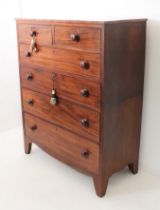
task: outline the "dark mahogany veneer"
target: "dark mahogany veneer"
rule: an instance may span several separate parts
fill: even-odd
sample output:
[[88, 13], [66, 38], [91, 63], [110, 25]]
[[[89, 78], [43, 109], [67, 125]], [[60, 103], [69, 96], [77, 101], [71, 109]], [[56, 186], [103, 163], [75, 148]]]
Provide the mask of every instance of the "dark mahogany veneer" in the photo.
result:
[[101, 196], [105, 195], [109, 177], [114, 173], [128, 166], [132, 173], [136, 174], [138, 170], [138, 163], [141, 123], [143, 92], [145, 49], [146, 25], [146, 19], [115, 21], [96, 22], [86, 21], [65, 21], [43, 20], [31, 20], [17, 19], [17, 25], [19, 60], [24, 132], [25, 153], [30, 153], [32, 143], [35, 143], [45, 151], [54, 157], [79, 170], [92, 176], [93, 178], [97, 195]]

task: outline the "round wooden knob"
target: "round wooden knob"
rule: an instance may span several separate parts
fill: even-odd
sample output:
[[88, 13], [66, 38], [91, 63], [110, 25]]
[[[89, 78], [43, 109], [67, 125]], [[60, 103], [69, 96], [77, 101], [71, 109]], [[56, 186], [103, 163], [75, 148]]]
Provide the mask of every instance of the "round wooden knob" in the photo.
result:
[[34, 102], [33, 99], [30, 99], [27, 101], [29, 105], [33, 105]]
[[86, 149], [84, 149], [81, 153], [82, 157], [87, 158], [88, 158], [89, 154], [89, 151]]
[[31, 56], [31, 52], [28, 51], [26, 54], [26, 57], [30, 57]]
[[35, 53], [38, 53], [39, 52], [39, 48], [38, 50], [37, 45], [34, 49]]
[[79, 34], [71, 34], [70, 37], [72, 41], [79, 42], [80, 41], [80, 37]]
[[32, 37], [37, 35], [37, 32], [35, 31], [31, 31], [30, 36]]
[[82, 89], [81, 91], [81, 95], [85, 97], [89, 97], [89, 91], [86, 89]]
[[89, 123], [88, 119], [84, 118], [85, 119], [81, 119], [81, 121], [80, 121], [82, 126], [86, 128], [89, 127]]
[[89, 63], [86, 61], [80, 61], [80, 66], [85, 69], [89, 69]]
[[30, 72], [28, 75], [27, 73], [26, 79], [28, 80], [32, 80], [33, 78], [33, 76]]
[[37, 129], [37, 125], [34, 125], [29, 128], [33, 131], [35, 131]]

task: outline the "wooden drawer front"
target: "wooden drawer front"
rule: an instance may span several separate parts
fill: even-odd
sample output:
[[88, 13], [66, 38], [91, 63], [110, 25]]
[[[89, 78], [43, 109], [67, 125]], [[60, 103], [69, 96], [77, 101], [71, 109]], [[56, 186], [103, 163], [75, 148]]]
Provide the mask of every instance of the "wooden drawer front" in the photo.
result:
[[[88, 171], [89, 172], [93, 173], [97, 173], [98, 169], [99, 153], [99, 149], [98, 145], [90, 142], [81, 137], [56, 126], [39, 119], [28, 114], [24, 114], [25, 126], [25, 134], [35, 142], [47, 150], [51, 154], [56, 157], [62, 160], [70, 165], [78, 167]], [[87, 151], [88, 155], [85, 156], [83, 152]]]
[[25, 66], [21, 66], [21, 77], [22, 87], [24, 87], [40, 92], [47, 94], [50, 94], [52, 89], [53, 89], [53, 80], [51, 72], [48, 71], [44, 69], [37, 68], [33, 68]]
[[31, 34], [32, 32], [36, 32], [36, 40], [38, 45], [42, 45], [51, 46], [52, 44], [52, 28], [51, 26], [37, 25], [20, 24], [18, 26], [18, 34], [19, 42], [24, 43], [30, 44], [31, 40]]
[[100, 54], [96, 53], [91, 53], [76, 51], [70, 50], [66, 50], [55, 48], [54, 47], [53, 51], [54, 69], [60, 71], [64, 71], [70, 73], [76, 74], [84, 76], [89, 76], [100, 77]]
[[52, 48], [43, 47], [39, 47], [39, 51], [36, 53], [34, 52], [30, 57], [26, 57], [26, 54], [28, 50], [28, 45], [24, 44], [20, 44], [20, 48], [19, 46], [20, 52], [20, 63], [22, 64], [26, 64], [31, 66], [32, 67], [36, 67], [46, 69], [52, 69], [53, 71], [53, 62], [52, 58], [53, 56], [52, 52]]
[[[70, 50], [65, 50], [59, 49], [53, 48], [55, 49], [44, 47], [39, 47], [39, 52], [35, 53], [35, 51], [30, 57], [26, 57], [26, 53], [28, 52], [28, 48], [29, 46], [25, 44], [20, 44], [20, 61], [21, 63], [29, 65], [33, 67], [37, 67], [46, 69], [50, 69], [56, 71], [65, 72], [73, 74], [75, 74], [83, 76], [91, 76], [99, 78], [100, 76], [100, 54], [94, 53], [87, 53], [77, 52]], [[82, 66], [83, 61], [84, 62], [85, 62], [89, 65], [88, 68]]]
[[92, 51], [100, 51], [100, 29], [89, 28], [75, 27], [56, 26], [55, 27], [55, 37], [54, 41], [56, 45], [59, 45], [65, 47], [65, 46], [77, 49]]
[[[99, 113], [82, 107], [74, 104], [65, 100], [59, 98], [58, 100], [58, 104], [56, 105], [51, 105], [50, 102], [50, 96], [45, 95], [38, 93], [25, 89], [23, 89], [23, 107], [25, 111], [31, 113], [44, 119], [57, 124], [86, 137], [97, 142], [99, 141]], [[87, 119], [88, 126], [88, 128], [84, 122], [84, 119]], [[31, 99], [33, 102], [31, 105], [29, 102]]]
[[93, 108], [99, 109], [100, 107], [100, 84], [94, 82], [90, 80], [74, 78], [75, 77], [71, 77], [58, 74], [59, 75], [56, 75], [55, 83], [57, 94], [58, 96], [62, 96], [66, 98], [67, 99], [72, 99], [76, 101], [84, 104]]

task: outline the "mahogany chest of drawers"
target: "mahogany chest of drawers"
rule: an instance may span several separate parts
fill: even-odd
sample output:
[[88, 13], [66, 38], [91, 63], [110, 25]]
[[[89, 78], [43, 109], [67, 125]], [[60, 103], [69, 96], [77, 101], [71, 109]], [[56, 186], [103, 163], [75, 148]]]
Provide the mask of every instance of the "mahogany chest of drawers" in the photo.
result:
[[146, 19], [98, 22], [82, 21], [27, 20], [17, 19], [17, 25], [20, 75], [24, 132], [24, 138], [25, 152], [30, 154], [32, 142], [36, 144], [52, 156], [75, 168], [92, 176], [94, 181], [96, 192], [98, 196], [103, 196], [106, 191], [108, 180], [111, 175], [127, 166], [134, 175], [138, 170], [138, 160], [140, 137], [142, 107], [143, 91], [146, 25]]

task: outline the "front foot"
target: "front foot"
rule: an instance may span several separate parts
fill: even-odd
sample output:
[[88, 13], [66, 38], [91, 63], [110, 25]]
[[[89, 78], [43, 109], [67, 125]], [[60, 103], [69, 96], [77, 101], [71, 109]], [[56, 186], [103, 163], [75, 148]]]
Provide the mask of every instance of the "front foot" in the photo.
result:
[[24, 144], [25, 148], [25, 152], [26, 154], [30, 154], [31, 153], [32, 143], [27, 141], [24, 143], [25, 145]]
[[94, 176], [93, 179], [96, 192], [96, 193], [99, 197], [103, 197], [106, 193], [106, 191], [108, 183], [108, 177], [103, 177], [96, 175], [98, 176]]

